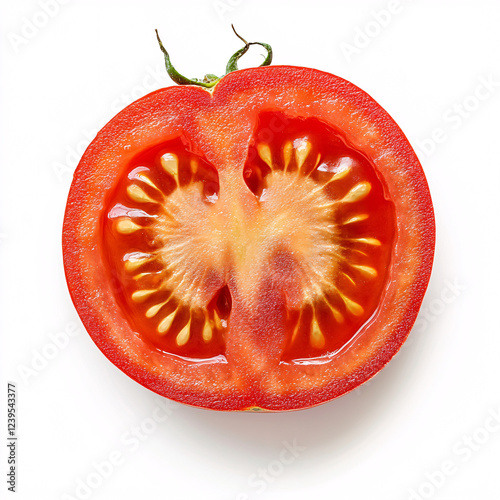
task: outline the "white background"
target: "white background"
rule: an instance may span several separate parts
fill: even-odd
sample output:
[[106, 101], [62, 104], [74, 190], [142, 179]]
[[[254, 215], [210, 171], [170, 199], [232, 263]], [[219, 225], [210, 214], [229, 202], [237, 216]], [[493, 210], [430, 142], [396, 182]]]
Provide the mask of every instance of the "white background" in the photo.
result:
[[[6, 479], [6, 383], [13, 380], [18, 385], [18, 498], [38, 500], [80, 498], [272, 499], [415, 500], [426, 498], [455, 500], [500, 499], [500, 390], [499, 274], [500, 3], [496, 1], [328, 1], [210, 0], [184, 1], [53, 1], [46, 16], [39, 0], [0, 1], [1, 42], [0, 121], [1, 375], [1, 498], [8, 498]], [[223, 72], [228, 57], [242, 45], [230, 31], [231, 21], [246, 39], [271, 43], [275, 51], [274, 63], [315, 67], [347, 78], [371, 94], [397, 121], [419, 153], [431, 187], [437, 219], [437, 248], [433, 275], [417, 326], [398, 356], [370, 383], [335, 401], [314, 409], [284, 414], [228, 414], [205, 411], [167, 402], [130, 380], [98, 351], [81, 325], [70, 300], [63, 275], [60, 236], [65, 203], [75, 162], [98, 128], [134, 99], [169, 84], [153, 31], [157, 27], [179, 70], [191, 77]], [[390, 21], [382, 28], [378, 12], [394, 6]], [[255, 66], [262, 59], [257, 49], [244, 63]], [[295, 455], [285, 454], [286, 444], [297, 447]], [[113, 470], [102, 462], [114, 460]], [[440, 143], [431, 144], [433, 133]]]

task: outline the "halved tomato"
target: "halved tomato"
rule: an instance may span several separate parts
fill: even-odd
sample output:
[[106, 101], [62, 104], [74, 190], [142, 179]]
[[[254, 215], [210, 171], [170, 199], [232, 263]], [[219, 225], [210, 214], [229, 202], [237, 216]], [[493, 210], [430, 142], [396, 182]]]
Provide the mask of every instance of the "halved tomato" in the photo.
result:
[[416, 318], [430, 275], [434, 249], [434, 221], [431, 200], [423, 171], [405, 136], [388, 114], [368, 94], [341, 78], [312, 69], [282, 66], [242, 70], [227, 74], [211, 90], [190, 86], [164, 88], [139, 100], [114, 117], [90, 145], [77, 168], [69, 196], [64, 225], [64, 262], [70, 294], [87, 330], [102, 352], [125, 373], [155, 392], [183, 403], [219, 410], [263, 409], [273, 411], [298, 409], [317, 405], [348, 392], [378, 372], [400, 348]]

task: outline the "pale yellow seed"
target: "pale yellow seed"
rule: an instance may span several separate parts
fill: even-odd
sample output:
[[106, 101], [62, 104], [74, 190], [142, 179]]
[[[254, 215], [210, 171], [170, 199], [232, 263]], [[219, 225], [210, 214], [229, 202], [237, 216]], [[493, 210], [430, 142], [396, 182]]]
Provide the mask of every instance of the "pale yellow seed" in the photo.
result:
[[207, 343], [211, 341], [213, 332], [211, 327], [209, 321], [206, 321], [203, 328], [202, 335], [203, 340]]
[[358, 316], [362, 315], [364, 311], [363, 307], [347, 297], [345, 295], [341, 294], [341, 296], [346, 306], [347, 310], [353, 314], [353, 315]]
[[257, 145], [257, 150], [260, 157], [271, 169], [273, 168], [272, 159], [271, 149], [270, 149], [269, 145], [261, 143]]
[[192, 159], [191, 157], [190, 164], [191, 170], [194, 176], [198, 170], [199, 166], [199, 162], [197, 158], [193, 157]]
[[142, 229], [142, 227], [129, 219], [121, 219], [116, 222], [116, 227], [115, 225], [117, 232], [118, 232], [122, 234], [130, 234], [138, 230]]
[[356, 269], [362, 274], [368, 277], [373, 278], [377, 276], [377, 270], [369, 266], [357, 265], [352, 265], [350, 266]]
[[344, 272], [342, 273], [353, 285], [357, 285], [356, 284], [353, 278], [346, 273]]
[[222, 325], [221, 320], [216, 310], [214, 308], [214, 322], [217, 329], [222, 329]]
[[141, 302], [145, 300], [158, 291], [155, 289], [148, 289], [146, 290], [141, 290], [133, 292], [131, 296], [133, 301], [137, 302]]
[[358, 222], [365, 220], [369, 217], [369, 214], [359, 214], [354, 216], [353, 216], [343, 222], [343, 225], [346, 225]]
[[314, 166], [313, 171], [312, 169], [311, 174], [318, 166], [321, 160], [321, 154], [319, 153], [318, 152], [317, 156]]
[[284, 146], [283, 149], [284, 169], [286, 171], [291, 160], [292, 153], [293, 149], [293, 145], [291, 141], [287, 141]]
[[312, 145], [308, 139], [304, 139], [296, 146], [295, 153], [296, 160], [297, 164], [297, 168], [300, 169], [304, 163], [308, 156], [311, 150]]
[[163, 319], [159, 324], [156, 330], [160, 333], [165, 333], [170, 327], [175, 317], [176, 310], [172, 312]]
[[142, 258], [129, 260], [125, 261], [124, 266], [126, 271], [128, 272], [132, 272], [151, 260], [150, 256], [145, 258]]
[[136, 177], [143, 182], [156, 190], [161, 192], [159, 188], [148, 178], [145, 174], [141, 172], [142, 173], [138, 173]]
[[367, 244], [376, 246], [380, 246], [381, 244], [381, 243], [378, 239], [374, 238], [358, 238], [353, 240], [354, 241], [358, 241], [356, 242]]
[[340, 180], [344, 178], [350, 173], [351, 169], [351, 167], [349, 166], [338, 172], [333, 175], [329, 182]]
[[365, 252], [358, 249], [352, 248], [351, 250], [354, 252], [359, 253], [359, 254], [364, 256], [368, 256], [368, 253]]
[[151, 318], [155, 316], [161, 309], [162, 307], [168, 303], [168, 301], [166, 301], [152, 306], [147, 310], [145, 314], [147, 318]]
[[141, 203], [158, 203], [148, 195], [142, 188], [135, 184], [133, 184], [127, 187], [127, 193], [132, 200]]
[[291, 341], [292, 343], [294, 342], [296, 338], [298, 333], [301, 320], [302, 315], [302, 311], [301, 311], [295, 327], [294, 332], [293, 332]]
[[365, 198], [369, 193], [371, 189], [371, 185], [368, 181], [363, 181], [354, 186], [345, 196], [341, 201], [347, 203], [351, 203], [359, 201]]
[[333, 314], [334, 318], [338, 323], [342, 323], [344, 321], [344, 317], [340, 311], [334, 307], [326, 300], [325, 301], [324, 301], [328, 307], [329, 307]]
[[338, 309], [332, 307], [331, 309], [335, 320], [339, 323], [341, 323], [344, 321], [344, 317], [341, 312], [337, 310]]
[[146, 276], [152, 275], [150, 274], [152, 273], [145, 272], [134, 276], [133, 279], [135, 280], [139, 280]]
[[310, 335], [310, 342], [313, 348], [323, 348], [325, 344], [325, 339], [323, 334], [320, 328], [316, 318], [314, 318], [313, 321], [311, 330]]
[[190, 322], [188, 322], [178, 334], [176, 338], [176, 342], [178, 346], [182, 346], [186, 344], [188, 341], [190, 337]]
[[179, 172], [178, 171], [178, 158], [176, 154], [170, 153], [165, 153], [161, 158], [161, 165], [164, 170], [169, 174], [173, 176], [176, 182], [178, 183]]

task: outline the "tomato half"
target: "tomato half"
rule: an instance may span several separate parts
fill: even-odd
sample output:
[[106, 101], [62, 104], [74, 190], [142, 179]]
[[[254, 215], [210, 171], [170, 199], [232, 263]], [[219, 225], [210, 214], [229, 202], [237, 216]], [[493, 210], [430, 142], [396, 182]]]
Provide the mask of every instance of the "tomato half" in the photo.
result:
[[63, 233], [64, 262], [69, 289], [78, 313], [95, 343], [112, 362], [132, 378], [161, 395], [191, 405], [220, 410], [262, 409], [272, 411], [299, 409], [322, 403], [348, 392], [378, 372], [400, 348], [414, 323], [430, 276], [434, 250], [434, 217], [428, 187], [417, 157], [397, 124], [368, 94], [339, 77], [312, 69], [282, 66], [240, 70], [224, 76], [211, 91], [194, 86], [168, 87], [138, 100], [116, 116], [99, 133], [85, 153], [75, 173], [68, 200]]

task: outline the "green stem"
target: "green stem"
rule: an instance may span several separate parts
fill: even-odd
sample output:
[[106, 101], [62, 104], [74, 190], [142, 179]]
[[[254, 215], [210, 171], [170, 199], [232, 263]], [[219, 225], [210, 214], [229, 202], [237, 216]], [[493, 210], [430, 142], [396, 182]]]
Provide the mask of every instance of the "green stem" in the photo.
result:
[[[174, 67], [171, 62], [170, 57], [167, 51], [163, 45], [157, 30], [155, 30], [157, 39], [160, 47], [164, 55], [167, 72], [173, 81], [181, 85], [197, 85], [208, 88], [213, 87], [217, 82], [220, 78], [215, 77], [216, 79], [209, 81], [200, 81], [197, 79], [190, 79], [180, 74]], [[208, 79], [208, 74], [204, 79]], [[216, 75], [209, 75], [213, 77]]]
[[267, 55], [263, 63], [260, 64], [259, 67], [271, 65], [273, 54], [271, 46], [268, 44], [260, 42], [251, 42], [241, 49], [236, 52], [230, 59], [226, 67], [226, 74], [238, 70], [237, 62], [248, 50], [251, 45], [259, 45], [263, 47], [267, 50]]
[[[171, 62], [169, 54], [163, 45], [157, 30], [155, 30], [157, 39], [161, 50], [164, 55], [167, 72], [173, 81], [181, 85], [197, 85], [206, 88], [211, 88], [215, 86], [218, 81], [222, 78], [212, 74], [208, 74], [201, 80], [194, 78], [190, 79], [180, 74], [174, 67]], [[237, 33], [233, 25], [231, 25], [233, 30], [237, 37], [241, 39], [245, 44], [245, 46], [232, 55], [227, 64], [225, 74], [238, 70], [237, 62], [248, 50], [251, 45], [259, 45], [265, 48], [267, 52], [267, 55], [264, 61], [260, 66], [266, 66], [271, 64], [273, 55], [271, 46], [269, 44], [258, 42], [248, 42]]]
[[253, 42], [249, 43], [238, 34], [235, 29], [233, 25], [231, 25], [232, 28], [237, 37], [241, 39], [245, 43], [244, 47], [236, 52], [229, 60], [226, 67], [226, 74], [238, 70], [237, 63], [240, 58], [246, 53], [251, 45], [259, 45], [265, 48], [267, 52], [267, 55], [264, 61], [260, 66], [266, 66], [271, 64], [273, 55], [272, 49], [270, 45], [265, 43], [257, 42]]

